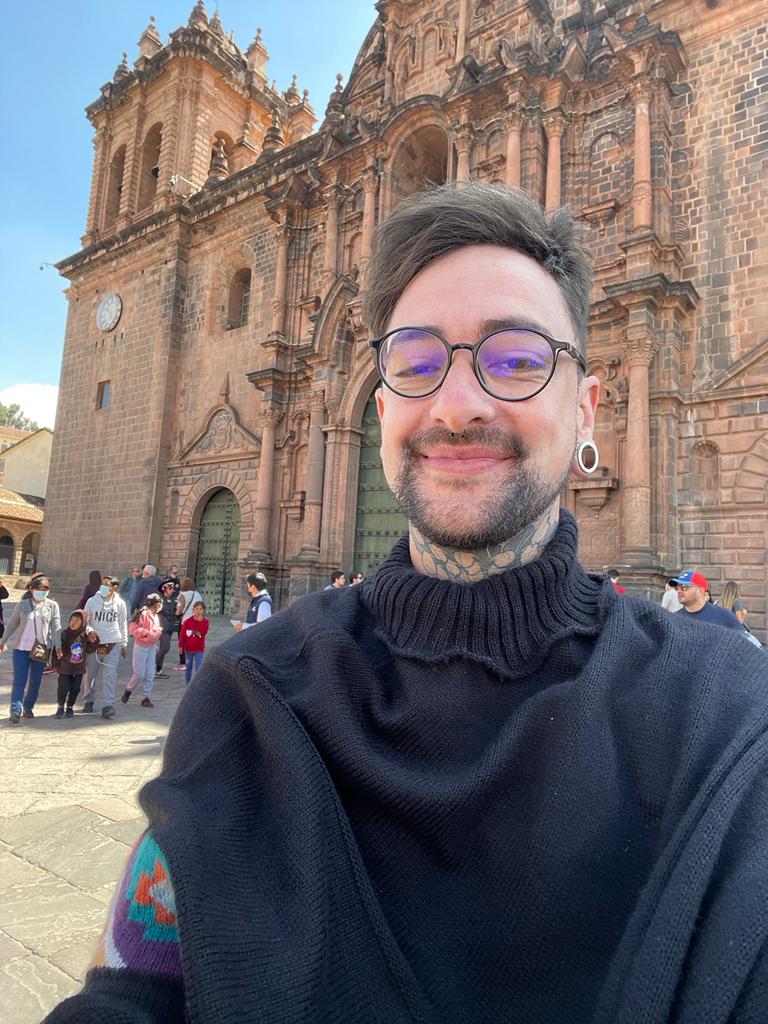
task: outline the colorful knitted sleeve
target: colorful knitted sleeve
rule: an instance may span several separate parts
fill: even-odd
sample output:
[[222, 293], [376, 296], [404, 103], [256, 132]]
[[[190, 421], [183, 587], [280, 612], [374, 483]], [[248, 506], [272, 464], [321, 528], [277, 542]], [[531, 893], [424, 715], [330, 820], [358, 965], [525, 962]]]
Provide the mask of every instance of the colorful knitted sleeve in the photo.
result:
[[181, 979], [182, 975], [179, 936], [176, 920], [174, 892], [167, 863], [161, 849], [148, 831], [138, 840], [131, 853], [113, 899], [106, 925], [99, 942], [91, 967], [128, 968]]

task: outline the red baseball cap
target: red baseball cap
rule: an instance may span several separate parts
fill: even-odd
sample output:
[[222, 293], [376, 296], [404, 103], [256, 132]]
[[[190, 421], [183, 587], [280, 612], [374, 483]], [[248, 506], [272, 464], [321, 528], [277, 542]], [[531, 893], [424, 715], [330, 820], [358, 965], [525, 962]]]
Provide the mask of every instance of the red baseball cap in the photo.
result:
[[709, 585], [708, 581], [704, 575], [697, 571], [692, 570], [688, 570], [681, 573], [675, 578], [675, 582], [687, 586], [697, 586], [704, 590], [709, 590]]

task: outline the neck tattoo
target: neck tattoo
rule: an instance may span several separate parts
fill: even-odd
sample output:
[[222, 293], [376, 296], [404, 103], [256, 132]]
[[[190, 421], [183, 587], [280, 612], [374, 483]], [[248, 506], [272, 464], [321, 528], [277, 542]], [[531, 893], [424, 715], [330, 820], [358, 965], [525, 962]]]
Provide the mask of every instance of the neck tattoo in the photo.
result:
[[555, 501], [545, 513], [522, 531], [502, 544], [477, 551], [462, 551], [437, 545], [426, 538], [414, 527], [410, 526], [410, 553], [413, 566], [420, 573], [441, 579], [466, 584], [476, 583], [485, 578], [528, 563], [541, 555], [557, 529], [559, 518], [559, 501]]

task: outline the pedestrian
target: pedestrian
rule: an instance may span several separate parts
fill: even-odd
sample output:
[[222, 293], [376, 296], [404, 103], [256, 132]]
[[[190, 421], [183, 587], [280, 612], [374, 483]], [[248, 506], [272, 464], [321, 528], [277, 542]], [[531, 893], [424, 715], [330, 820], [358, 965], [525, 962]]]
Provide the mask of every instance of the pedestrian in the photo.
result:
[[71, 613], [67, 627], [62, 630], [60, 642], [56, 649], [56, 667], [59, 674], [57, 689], [57, 710], [54, 717], [60, 719], [64, 717], [71, 718], [74, 714], [74, 706], [81, 688], [82, 678], [85, 671], [87, 653], [95, 648], [99, 641], [97, 634], [90, 643], [87, 638], [84, 611], [77, 610]]
[[98, 570], [92, 570], [89, 574], [89, 580], [85, 587], [82, 595], [77, 605], [77, 610], [84, 610], [88, 600], [98, 593], [102, 580], [102, 573]]
[[119, 595], [125, 603], [128, 610], [133, 609], [133, 601], [138, 591], [140, 580], [140, 572], [139, 568], [134, 566], [130, 568], [129, 573], [120, 580], [118, 591]]
[[165, 578], [172, 580], [176, 594], [178, 594], [182, 588], [177, 566], [172, 564]]
[[363, 582], [364, 578], [363, 574], [360, 572], [353, 572], [350, 577], [350, 586], [358, 585]]
[[134, 594], [132, 605], [129, 609], [131, 612], [146, 604], [149, 594], [159, 592], [162, 580], [158, 577], [155, 565], [148, 563], [142, 568], [141, 578]]
[[343, 589], [347, 584], [346, 576], [343, 571], [338, 569], [331, 572], [329, 584], [323, 589], [327, 590], [332, 590]]
[[579, 563], [577, 522], [559, 503], [571, 474], [587, 475], [599, 462], [593, 434], [600, 381], [588, 373], [585, 351], [591, 292], [590, 266], [568, 211], [546, 212], [523, 190], [465, 181], [411, 195], [376, 230], [361, 311], [382, 384], [376, 393], [384, 475], [408, 521], [408, 530], [364, 586], [301, 597], [273, 618], [210, 653], [171, 723], [160, 777], [141, 790], [149, 825], [119, 884], [99, 953], [81, 994], [64, 1003], [48, 1024], [96, 1020], [325, 1022], [578, 1024], [767, 1021], [768, 943], [763, 893], [768, 889], [768, 739], [764, 656], [735, 635], [638, 598], [627, 601]]
[[162, 630], [156, 657], [156, 678], [168, 678], [168, 673], [163, 671], [164, 660], [170, 648], [173, 634], [177, 627], [177, 618], [176, 611], [177, 601], [174, 583], [169, 577], [161, 582], [160, 595], [162, 599], [162, 606], [160, 612], [160, 622]]
[[621, 595], [625, 595], [626, 593], [625, 589], [620, 585], [619, 581], [620, 575], [617, 569], [613, 568], [608, 571], [607, 575], [613, 586], [615, 592]]
[[125, 657], [128, 643], [127, 620], [127, 610], [124, 602], [112, 587], [113, 576], [103, 575], [98, 592], [87, 601], [84, 610], [89, 639], [93, 640], [92, 634], [98, 634], [98, 646], [86, 659], [88, 674], [83, 696], [83, 713], [93, 713], [96, 682], [101, 674], [103, 679], [102, 690], [103, 705], [101, 712], [102, 718], [109, 719], [115, 715], [116, 681], [120, 657]]
[[9, 599], [9, 593], [4, 583], [4, 580], [0, 579], [0, 639], [1, 641], [5, 630], [3, 607], [2, 601]]
[[202, 664], [205, 650], [205, 640], [209, 627], [209, 621], [205, 616], [206, 607], [203, 601], [199, 600], [193, 606], [193, 614], [185, 619], [181, 630], [180, 643], [186, 654], [186, 684], [190, 682], [194, 672], [198, 671]]
[[58, 603], [50, 597], [50, 579], [42, 573], [36, 573], [30, 579], [21, 599], [14, 608], [7, 626], [7, 631], [0, 643], [0, 654], [7, 652], [10, 639], [18, 632], [13, 651], [13, 678], [11, 692], [10, 721], [15, 724], [22, 718], [29, 719], [34, 718], [34, 709], [38, 696], [44, 668], [50, 658], [53, 648], [60, 645], [61, 630], [60, 611]]
[[250, 597], [250, 601], [245, 623], [240, 622], [235, 625], [235, 630], [239, 632], [267, 619], [272, 615], [273, 606], [271, 596], [267, 589], [267, 580], [263, 573], [258, 572], [249, 574], [246, 578], [246, 589]]
[[202, 601], [202, 596], [199, 591], [195, 588], [195, 583], [191, 578], [187, 577], [181, 581], [181, 590], [177, 599], [177, 618], [180, 622], [179, 639], [179, 665], [176, 670], [182, 670], [185, 666], [185, 652], [181, 643], [181, 629], [186, 619], [192, 616], [194, 604], [199, 601]]
[[669, 612], [674, 613], [681, 610], [683, 606], [680, 602], [678, 595], [678, 586], [677, 581], [673, 578], [668, 578], [665, 584], [665, 592], [662, 598], [662, 607]]
[[137, 684], [141, 681], [143, 690], [141, 707], [150, 708], [154, 706], [151, 699], [156, 675], [156, 661], [159, 642], [163, 632], [159, 614], [163, 604], [163, 598], [158, 594], [150, 594], [147, 598], [146, 604], [132, 613], [128, 632], [135, 638], [132, 656], [132, 674], [120, 698], [122, 703], [126, 704]]
[[746, 627], [747, 610], [741, 597], [739, 584], [735, 581], [731, 580], [725, 583], [721, 600], [720, 607], [724, 608], [732, 612], [741, 624]]
[[709, 584], [707, 578], [701, 573], [696, 570], [686, 570], [676, 577], [679, 599], [687, 615], [682, 618], [694, 617], [700, 621], [714, 623], [728, 629], [733, 629], [740, 633], [746, 632], [733, 612], [720, 607], [711, 601], [711, 595], [707, 596], [709, 592]]

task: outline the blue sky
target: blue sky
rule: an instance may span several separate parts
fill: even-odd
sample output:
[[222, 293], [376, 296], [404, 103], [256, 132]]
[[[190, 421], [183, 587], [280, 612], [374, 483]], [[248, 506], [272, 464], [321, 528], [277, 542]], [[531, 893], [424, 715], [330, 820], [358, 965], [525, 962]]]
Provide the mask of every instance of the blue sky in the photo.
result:
[[[162, 39], [188, 19], [194, 0], [157, 0], [110, 4], [97, 0], [42, 0], [26, 12], [17, 7], [0, 68], [0, 99], [6, 123], [0, 171], [4, 210], [0, 223], [0, 354], [0, 401], [20, 401], [23, 407], [38, 401], [38, 420], [52, 426], [51, 407], [58, 381], [66, 318], [65, 281], [49, 264], [78, 251], [85, 224], [92, 163], [92, 129], [83, 111], [112, 76], [124, 49], [131, 64], [138, 55], [137, 42], [152, 13]], [[372, 0], [222, 0], [218, 3], [206, 2], [209, 17], [217, 6], [225, 31], [234, 31], [237, 44], [245, 51], [259, 25], [271, 57], [266, 72], [285, 90], [296, 71], [299, 89], [310, 89], [310, 101], [321, 119], [338, 71], [346, 80], [359, 49], [376, 16]], [[49, 385], [46, 391], [30, 385]]]

